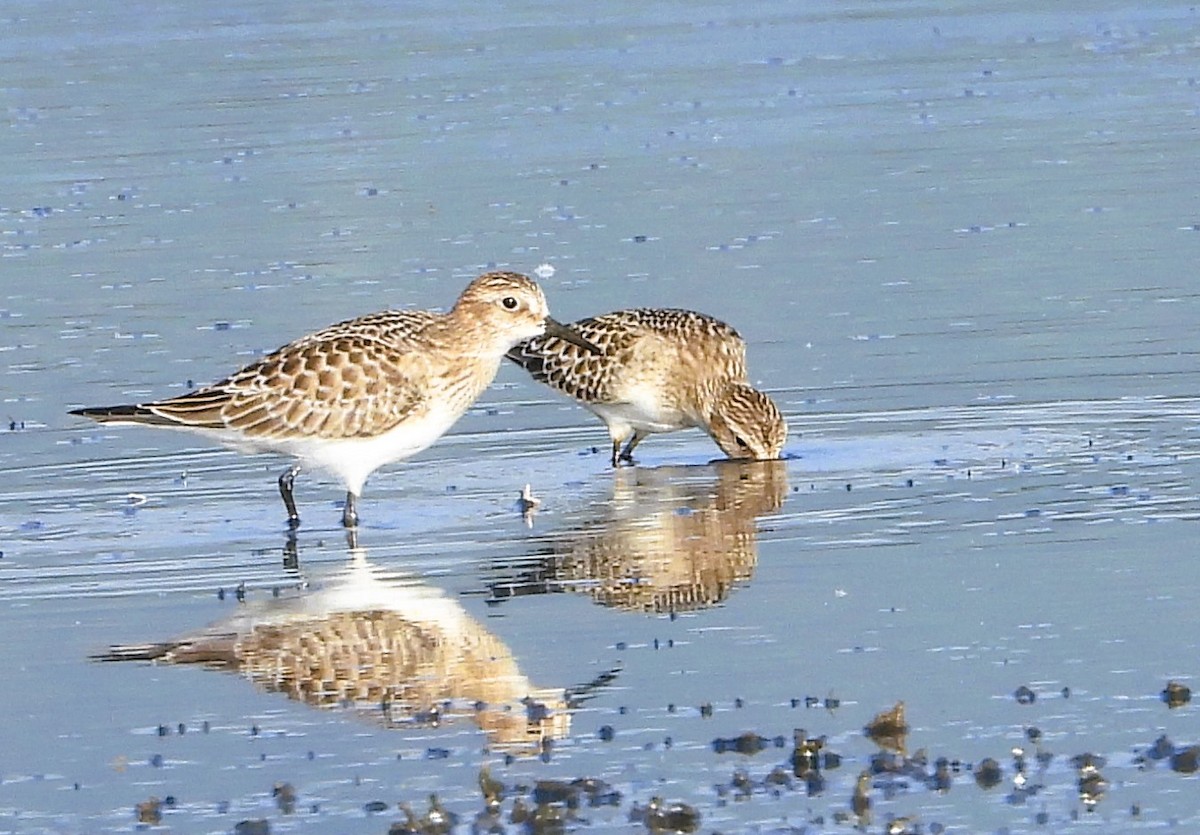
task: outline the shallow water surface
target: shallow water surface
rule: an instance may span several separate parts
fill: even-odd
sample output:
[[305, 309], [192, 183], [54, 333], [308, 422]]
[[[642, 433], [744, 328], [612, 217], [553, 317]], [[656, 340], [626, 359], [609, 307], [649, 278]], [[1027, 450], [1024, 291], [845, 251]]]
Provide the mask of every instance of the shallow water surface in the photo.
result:
[[[273, 832], [384, 832], [437, 797], [464, 831], [523, 830], [517, 800], [573, 830], [644, 831], [658, 824], [706, 832], [1036, 832], [1196, 830], [1197, 710], [1160, 697], [1168, 682], [1195, 683], [1199, 586], [1192, 558], [1197, 502], [1198, 166], [1200, 15], [1185, 4], [970, 4], [592, 4], [583, 19], [528, 1], [452, 19], [441, 6], [413, 4], [62, 4], [14, 8], [2, 19], [6, 129], [0, 132], [0, 377], [6, 413], [0, 432], [0, 703], [7, 721], [0, 764], [0, 833], [232, 832], [240, 822], [267, 819]], [[304, 526], [289, 536], [274, 483], [285, 462], [237, 455], [173, 433], [84, 425], [68, 408], [165, 396], [214, 379], [311, 328], [385, 306], [446, 307], [471, 277], [495, 265], [530, 272], [552, 265], [542, 282], [555, 316], [565, 321], [628, 305], [689, 306], [725, 317], [747, 337], [753, 379], [777, 399], [791, 426], [785, 461], [752, 465], [715, 461], [718, 449], [697, 431], [647, 439], [635, 467], [612, 472], [600, 422], [509, 368], [445, 439], [413, 460], [375, 474], [359, 507], [364, 524], [352, 542], [340, 527], [339, 488], [314, 472], [296, 484]], [[865, 736], [864, 726], [903, 701], [908, 734]], [[499, 822], [483, 816], [482, 767], [506, 788]], [[523, 516], [516, 499], [527, 482], [543, 503]], [[645, 812], [656, 796], [687, 811]]]

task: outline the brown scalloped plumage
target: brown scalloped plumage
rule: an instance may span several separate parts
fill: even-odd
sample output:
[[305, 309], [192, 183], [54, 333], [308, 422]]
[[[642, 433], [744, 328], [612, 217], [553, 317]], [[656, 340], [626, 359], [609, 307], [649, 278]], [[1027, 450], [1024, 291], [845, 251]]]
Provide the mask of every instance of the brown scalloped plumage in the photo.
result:
[[529, 372], [535, 379], [575, 399], [606, 422], [613, 445], [612, 463], [615, 467], [620, 460], [632, 460], [632, 450], [648, 434], [697, 427], [706, 430], [730, 458], [777, 459], [786, 439], [786, 424], [772, 399], [748, 383], [745, 343], [736, 330], [718, 319], [690, 310], [641, 308], [617, 311], [576, 321], [570, 327], [602, 350], [597, 356], [550, 335], [531, 338], [510, 350], [506, 356]]

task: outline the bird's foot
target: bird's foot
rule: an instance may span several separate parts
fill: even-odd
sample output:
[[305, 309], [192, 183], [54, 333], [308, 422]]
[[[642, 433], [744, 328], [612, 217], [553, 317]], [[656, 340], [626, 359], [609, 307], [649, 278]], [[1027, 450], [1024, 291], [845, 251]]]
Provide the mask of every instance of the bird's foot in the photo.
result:
[[636, 465], [633, 456], [633, 450], [639, 444], [643, 437], [635, 431], [629, 438], [623, 449], [620, 449], [619, 442], [614, 441], [613, 450], [613, 467], [619, 466], [623, 463], [630, 466]]

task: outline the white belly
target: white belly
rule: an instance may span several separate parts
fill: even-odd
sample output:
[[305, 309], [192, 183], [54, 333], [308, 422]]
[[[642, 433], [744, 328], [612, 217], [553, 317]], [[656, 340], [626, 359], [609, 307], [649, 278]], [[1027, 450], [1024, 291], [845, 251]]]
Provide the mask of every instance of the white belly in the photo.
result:
[[664, 409], [657, 400], [649, 399], [638, 402], [598, 404], [584, 404], [608, 425], [628, 426], [641, 433], [661, 433], [675, 431], [696, 425], [679, 411], [674, 409]]
[[254, 439], [248, 443], [243, 437], [221, 439], [232, 446], [286, 454], [298, 459], [303, 467], [320, 469], [334, 476], [353, 494], [360, 495], [369, 475], [382, 466], [410, 457], [432, 445], [456, 422], [461, 413], [455, 411], [434, 409], [422, 417], [407, 421], [379, 436], [341, 439], [309, 438], [279, 439]]

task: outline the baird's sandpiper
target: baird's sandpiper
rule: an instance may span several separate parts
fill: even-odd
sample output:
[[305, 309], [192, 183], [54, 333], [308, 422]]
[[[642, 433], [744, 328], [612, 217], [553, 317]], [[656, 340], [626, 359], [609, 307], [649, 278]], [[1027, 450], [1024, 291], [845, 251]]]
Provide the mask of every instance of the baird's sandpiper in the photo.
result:
[[568, 326], [580, 336], [601, 348], [598, 354], [579, 349], [551, 333], [534, 337], [512, 348], [506, 355], [540, 381], [574, 398], [604, 421], [612, 440], [612, 465], [632, 461], [633, 450], [646, 435], [694, 427], [705, 430], [729, 458], [778, 459], [786, 439], [787, 426], [778, 408], [769, 396], [751, 386], [747, 378], [744, 341], [732, 327], [705, 314], [679, 309], [629, 309], [584, 319]]
[[462, 415], [494, 378], [504, 353], [520, 341], [547, 333], [579, 346], [585, 353], [599, 349], [549, 317], [545, 297], [535, 281], [514, 272], [491, 272], [471, 281], [449, 313], [409, 310], [382, 311], [339, 323], [290, 343], [215, 384], [176, 397], [143, 404], [80, 408], [71, 412], [105, 423], [136, 424], [194, 431], [241, 451], [283, 453], [299, 461], [278, 480], [291, 527], [300, 524], [291, 486], [301, 467], [315, 467], [336, 476], [347, 490], [342, 522], [347, 528], [357, 525], [356, 501], [369, 475], [381, 466], [412, 456], [430, 446]]

